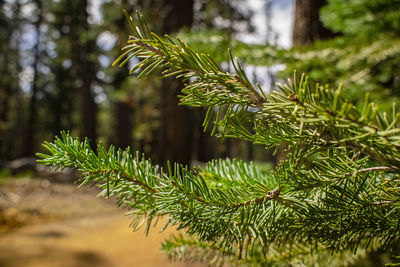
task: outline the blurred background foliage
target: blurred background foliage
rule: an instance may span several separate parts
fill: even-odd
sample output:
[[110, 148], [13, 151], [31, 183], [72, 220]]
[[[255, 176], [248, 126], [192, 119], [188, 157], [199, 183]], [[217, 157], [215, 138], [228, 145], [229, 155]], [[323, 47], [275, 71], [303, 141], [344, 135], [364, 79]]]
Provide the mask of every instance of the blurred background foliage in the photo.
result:
[[[208, 133], [202, 133], [201, 126], [204, 111], [178, 107], [177, 95], [181, 85], [175, 81], [160, 81], [157, 77], [141, 80], [128, 76], [128, 68], [112, 68], [111, 64], [118, 55], [129, 35], [128, 26], [122, 14], [124, 9], [131, 13], [140, 10], [146, 17], [155, 32], [172, 34], [184, 29], [194, 29], [203, 33], [208, 30], [228, 36], [221, 55], [225, 54], [231, 38], [238, 32], [250, 32], [254, 30], [250, 20], [253, 11], [240, 1], [197, 1], [123, 0], [117, 1], [95, 0], [10, 0], [0, 2], [0, 57], [1, 61], [0, 98], [0, 159], [7, 160], [24, 157], [33, 157], [35, 152], [39, 151], [42, 141], [51, 139], [65, 128], [75, 136], [88, 137], [93, 147], [98, 142], [132, 148], [152, 155], [155, 161], [163, 165], [167, 159], [189, 164], [194, 160], [206, 161], [214, 157], [238, 156], [247, 149], [247, 144], [238, 144], [230, 140], [223, 143], [212, 139]], [[208, 49], [212, 54], [219, 46], [212, 45]], [[220, 57], [217, 61], [222, 62], [226, 57]], [[129, 65], [136, 64], [134, 59]]]
[[[88, 137], [92, 143], [101, 142], [144, 152], [162, 165], [168, 160], [189, 164], [196, 160], [201, 162], [220, 157], [236, 157], [274, 162], [274, 157], [262, 147], [255, 147], [233, 139], [218, 140], [201, 131], [201, 123], [206, 111], [178, 106], [177, 96], [181, 87], [180, 82], [172, 80], [161, 81], [156, 77], [143, 80], [136, 79], [134, 75], [128, 76], [128, 68], [137, 62], [133, 58], [126, 68], [110, 67], [130, 34], [121, 12], [124, 8], [130, 13], [140, 9], [155, 33], [176, 34], [198, 51], [209, 54], [228, 72], [231, 67], [228, 63], [228, 47], [246, 65], [246, 69], [254, 83], [259, 82], [264, 90], [270, 91], [276, 81], [291, 76], [294, 70], [307, 73], [312, 80], [335, 87], [344, 84], [346, 96], [356, 104], [363, 99], [366, 91], [385, 110], [398, 100], [400, 92], [400, 0], [355, 0], [343, 1], [331, 0], [279, 1], [267, 0], [261, 1], [265, 20], [255, 20], [254, 11], [247, 1], [231, 0], [121, 0], [117, 1], [93, 0], [0, 0], [0, 159], [5, 160], [34, 156], [43, 140], [50, 140], [62, 130], [68, 130], [75, 136]], [[271, 28], [274, 6], [294, 6], [292, 37], [293, 48], [279, 46], [277, 40], [280, 33]], [[264, 32], [255, 34], [261, 22]], [[281, 17], [282, 23], [293, 18]], [[246, 37], [252, 35], [256, 40]]]

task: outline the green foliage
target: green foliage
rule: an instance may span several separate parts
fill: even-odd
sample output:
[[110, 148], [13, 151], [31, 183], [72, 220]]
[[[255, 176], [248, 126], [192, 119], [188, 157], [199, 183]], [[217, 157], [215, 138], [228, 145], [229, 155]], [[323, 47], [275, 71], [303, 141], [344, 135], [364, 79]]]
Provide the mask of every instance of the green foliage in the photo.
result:
[[12, 175], [10, 169], [6, 168], [2, 168], [0, 171], [0, 177], [3, 178], [7, 178], [11, 176]]
[[195, 51], [199, 51], [212, 57], [217, 63], [226, 62], [230, 61], [229, 54], [220, 52], [230, 49], [235, 56], [248, 64], [265, 66], [269, 66], [281, 62], [288, 56], [286, 50], [270, 45], [248, 44], [232, 38], [221, 30], [213, 29], [214, 30], [184, 31], [178, 33], [178, 37], [190, 45]]
[[399, 103], [398, 98], [400, 90], [400, 40], [399, 36], [400, 30], [399, 21], [400, 14], [399, 1], [383, 0], [376, 1], [364, 0], [341, 1], [331, 0], [321, 11], [321, 20], [330, 28], [338, 32], [339, 36], [331, 40], [318, 42], [310, 46], [293, 48], [288, 50], [268, 45], [246, 44], [214, 31], [208, 32], [186, 33], [180, 36], [199, 51], [207, 52], [220, 62], [229, 60], [219, 52], [230, 46], [234, 55], [248, 64], [260, 66], [270, 66], [276, 64], [286, 64], [286, 70], [280, 73], [279, 77], [288, 77], [295, 70], [306, 73], [312, 79], [324, 84], [328, 83], [337, 87], [343, 85], [347, 88], [345, 97], [354, 104], [361, 104], [365, 92], [370, 92], [374, 101], [380, 104], [382, 110], [390, 110], [392, 101]]
[[346, 96], [353, 102], [359, 102], [365, 92], [370, 92], [375, 101], [380, 103], [382, 109], [389, 110], [391, 102], [398, 102], [400, 87], [399, 79], [400, 75], [400, 34], [400, 2], [388, 0], [356, 0], [344, 1], [330, 0], [321, 11], [321, 19], [326, 26], [337, 32], [339, 36], [331, 40], [320, 42], [308, 47], [294, 48], [284, 60], [287, 65], [287, 70], [284, 75], [288, 75], [293, 69], [308, 73], [312, 79], [316, 79], [322, 83], [341, 84], [348, 88]]
[[133, 57], [140, 59], [140, 63], [131, 69], [130, 73], [138, 72], [140, 78], [159, 72], [165, 77], [173, 76], [184, 80], [186, 86], [182, 91], [181, 104], [196, 107], [209, 107], [203, 126], [213, 126], [213, 132], [221, 137], [235, 137], [274, 149], [286, 142], [285, 160], [273, 171], [267, 171], [254, 164], [236, 160], [215, 160], [193, 170], [178, 164], [169, 164], [166, 170], [158, 168], [142, 156], [132, 156], [128, 151], [117, 150], [113, 147], [106, 151], [100, 143], [96, 154], [90, 147], [87, 140], [82, 142], [65, 133], [53, 142], [43, 144], [48, 154], [38, 154], [41, 163], [57, 168], [74, 167], [82, 173], [83, 184], [94, 183], [104, 189], [105, 195], [117, 195], [120, 205], [129, 209], [135, 217], [135, 230], [145, 220], [147, 232], [153, 220], [161, 216], [168, 216], [168, 223], [185, 231], [185, 235], [165, 242], [162, 249], [172, 258], [193, 257], [216, 264], [269, 265], [311, 264], [317, 262], [330, 264], [334, 262], [328, 253], [339, 253], [337, 264], [347, 264], [357, 257], [348, 256], [362, 249], [361, 256], [366, 250], [399, 255], [400, 195], [399, 189], [400, 141], [399, 115], [394, 104], [389, 115], [378, 111], [378, 107], [365, 95], [363, 106], [357, 107], [343, 97], [341, 87], [332, 91], [328, 86], [312, 85], [304, 75], [299, 79], [295, 77], [268, 95], [262, 89], [251, 84], [239, 63], [230, 55], [231, 62], [235, 70], [234, 74], [224, 73], [210, 56], [196, 52], [181, 40], [166, 36], [162, 38], [151, 32], [140, 15], [134, 20], [126, 15], [133, 31], [123, 52], [114, 64], [124, 65]]
[[[310, 48], [294, 49], [291, 53], [291, 58], [287, 57], [288, 68], [292, 68], [305, 71], [313, 78], [325, 83], [335, 84], [337, 86], [341, 84], [350, 89], [346, 94], [347, 98], [354, 102], [359, 102], [365, 92], [370, 92], [375, 100], [383, 106], [391, 102], [398, 102], [398, 98], [400, 87], [398, 80], [400, 74], [398, 69], [400, 62], [400, 39], [386, 35], [380, 35], [379, 40], [372, 40], [365, 38], [361, 38], [356, 41], [352, 38], [348, 37], [340, 37], [333, 40], [317, 44]], [[288, 74], [289, 70], [284, 73]]]
[[398, 35], [400, 32], [400, 2], [396, 0], [395, 1], [389, 0], [351, 0], [347, 1], [333, 0], [329, 0], [327, 5], [321, 10], [321, 18], [325, 25], [337, 32], [341, 32], [353, 36], [372, 36], [384, 32]]

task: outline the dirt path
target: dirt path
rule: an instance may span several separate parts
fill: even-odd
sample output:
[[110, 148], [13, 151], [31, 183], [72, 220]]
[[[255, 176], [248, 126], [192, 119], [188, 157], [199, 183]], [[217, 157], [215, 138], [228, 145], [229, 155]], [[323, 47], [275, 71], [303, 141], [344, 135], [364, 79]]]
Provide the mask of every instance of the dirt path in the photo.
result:
[[[123, 214], [124, 212], [114, 207], [114, 203], [96, 197], [97, 191], [88, 189], [77, 191], [75, 185], [46, 184], [44, 188], [39, 180], [26, 182], [23, 187], [12, 182], [2, 186], [3, 200], [10, 194], [18, 203], [10, 204], [5, 208], [3, 202], [3, 211], [10, 213], [10, 208], [16, 215], [23, 214], [25, 210], [35, 211], [30, 224], [29, 216], [25, 214], [25, 222], [21, 219], [9, 220], [9, 222], [18, 221], [18, 227], [9, 228], [0, 235], [0, 267], [18, 267], [22, 266], [33, 267], [91, 267], [160, 266], [201, 266], [190, 264], [168, 262], [159, 250], [161, 241], [170, 235], [174, 230], [168, 230], [162, 233], [153, 228], [148, 237], [142, 231], [134, 232], [129, 228], [130, 219]], [[45, 219], [40, 220], [42, 214]]]
[[167, 262], [159, 250], [160, 241], [169, 235], [171, 231], [160, 234], [156, 231], [152, 231], [147, 238], [142, 232], [133, 233], [128, 227], [129, 219], [118, 213], [106, 216], [59, 222], [55, 223], [41, 224], [29, 227], [25, 227], [2, 237], [0, 241], [0, 266], [8, 267], [21, 266], [43, 267], [52, 266], [66, 267], [77, 266], [81, 267], [92, 266], [98, 267], [107, 266], [185, 266], [185, 264]]

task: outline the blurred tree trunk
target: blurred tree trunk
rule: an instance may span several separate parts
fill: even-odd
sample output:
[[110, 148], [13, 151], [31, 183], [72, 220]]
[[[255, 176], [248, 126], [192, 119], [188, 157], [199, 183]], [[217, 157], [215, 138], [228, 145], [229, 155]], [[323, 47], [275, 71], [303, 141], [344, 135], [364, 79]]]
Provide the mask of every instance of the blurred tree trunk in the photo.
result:
[[96, 79], [96, 69], [94, 63], [89, 59], [90, 53], [95, 46], [95, 42], [87, 42], [84, 46], [81, 52], [80, 57], [82, 81], [83, 81], [81, 89], [82, 97], [81, 107], [82, 117], [82, 135], [88, 138], [91, 142], [91, 147], [95, 150], [95, 144], [97, 137], [97, 130], [96, 132], [97, 124], [97, 106], [95, 102], [93, 88], [94, 82]]
[[316, 41], [319, 40], [329, 39], [334, 37], [334, 33], [330, 30], [324, 27], [322, 23], [319, 18], [319, 14], [320, 8], [326, 4], [326, 0], [296, 0], [295, 14], [292, 40], [293, 42], [293, 46], [298, 46], [311, 44]]
[[[0, 69], [1, 73], [9, 73], [9, 67], [10, 63], [9, 56], [9, 39], [11, 35], [9, 22], [7, 18], [3, 12], [5, 2], [2, 0], [0, 0], [0, 47], [1, 51], [0, 58], [2, 62], [2, 65], [0, 65]], [[4, 77], [1, 79], [0, 90], [0, 99], [2, 100], [0, 106], [0, 123], [6, 123], [8, 119], [8, 110], [10, 93], [11, 85], [10, 80], [11, 82], [11, 77]], [[0, 140], [1, 143], [1, 137]]]
[[54, 83], [57, 85], [52, 95], [51, 96], [47, 96], [49, 101], [48, 105], [49, 113], [49, 124], [52, 135], [58, 135], [63, 130], [72, 129], [72, 123], [73, 105], [72, 105], [74, 93], [75, 92], [72, 86], [72, 79], [68, 71], [61, 65], [53, 62], [51, 67], [54, 77]]
[[[113, 102], [116, 119], [116, 131], [115, 135], [116, 139], [114, 142], [117, 147], [121, 148], [125, 148], [133, 145], [133, 120], [135, 113], [135, 107], [130, 103], [129, 99], [121, 99], [117, 98]], [[124, 36], [125, 39], [128, 36], [129, 32], [125, 18], [120, 14], [121, 10], [121, 5], [123, 5], [125, 10], [132, 15], [135, 9], [139, 7], [129, 3], [131, 1], [123, 0], [119, 6], [114, 3], [108, 3], [102, 7], [113, 14], [112, 10], [117, 9], [118, 16], [113, 19], [110, 18], [103, 27], [107, 30], [114, 26], [113, 32], [118, 33], [119, 36]], [[123, 68], [119, 68], [114, 75], [111, 84], [114, 91], [124, 90], [123, 83], [130, 78], [128, 65], [125, 65]], [[122, 38], [118, 38], [115, 51], [119, 54], [122, 48], [126, 45], [125, 41], [122, 41]]]
[[[83, 130], [82, 135], [91, 140], [91, 145], [93, 149], [97, 138], [96, 130], [97, 126], [97, 121], [96, 117], [97, 113], [97, 106], [95, 102], [93, 89], [96, 78], [96, 71], [95, 64], [92, 60], [93, 54], [96, 49], [96, 39], [87, 36], [87, 40], [83, 44], [77, 43], [81, 47], [77, 48], [80, 50], [79, 57], [77, 62], [79, 71], [78, 75], [81, 75], [82, 79], [82, 101], [81, 105]], [[83, 34], [88, 33], [89, 28], [87, 8], [88, 9], [88, 0], [81, 0], [81, 8], [78, 8], [78, 13], [81, 23], [80, 28], [81, 26], [84, 30]]]
[[10, 55], [10, 43], [9, 39], [11, 35], [11, 27], [10, 22], [4, 13], [4, 8], [5, 2], [2, 0], [0, 0], [0, 60], [2, 63], [0, 66], [0, 73], [8, 73], [0, 79], [0, 100], [1, 98], [0, 107], [0, 158], [5, 157], [6, 151], [6, 138], [9, 126], [9, 104], [11, 97], [11, 82], [16, 77], [12, 77], [12, 73], [10, 69], [11, 61], [9, 57]]
[[[7, 158], [10, 159], [21, 157], [23, 153], [23, 144], [20, 140], [24, 141], [24, 127], [21, 127], [21, 125], [25, 125], [25, 109], [23, 96], [22, 89], [20, 86], [18, 74], [21, 73], [22, 69], [20, 57], [21, 57], [19, 50], [19, 44], [14, 47], [9, 47], [13, 49], [12, 58], [11, 56], [13, 62], [12, 71], [10, 75], [14, 80], [13, 84], [14, 96], [15, 103], [14, 104], [15, 110], [14, 108], [15, 113], [13, 118], [11, 118], [12, 122], [12, 128], [9, 132], [7, 137], [7, 141], [5, 145]], [[21, 26], [22, 28], [21, 17], [21, 4], [19, 0], [15, 0], [13, 8], [14, 12], [14, 17], [12, 23], [13, 34], [17, 40], [22, 40]]]
[[196, 127], [195, 132], [196, 135], [195, 139], [197, 144], [196, 151], [196, 160], [202, 162], [207, 162], [214, 158], [216, 153], [216, 149], [217, 145], [216, 142], [220, 142], [214, 137], [210, 136], [210, 129], [207, 130], [207, 132], [204, 132], [202, 124], [208, 110], [196, 109], [194, 115], [194, 122]]
[[[183, 87], [182, 82], [175, 79], [163, 79], [161, 89], [161, 117], [160, 140], [159, 149], [160, 153], [159, 162], [164, 165], [167, 160], [174, 162], [178, 162], [184, 164], [190, 164], [192, 158], [193, 140], [193, 131], [192, 112], [188, 107], [180, 106], [177, 96]], [[162, 2], [162, 10], [165, 12], [163, 18], [161, 31], [166, 34], [178, 31], [183, 27], [191, 27], [193, 22], [193, 10], [194, 0], [170, 0]]]
[[32, 68], [33, 74], [33, 78], [31, 91], [31, 95], [29, 105], [27, 125], [25, 132], [25, 136], [23, 156], [28, 157], [34, 155], [35, 151], [36, 130], [37, 112], [37, 95], [39, 88], [39, 66], [41, 59], [41, 32], [40, 28], [43, 22], [44, 16], [43, 8], [41, 0], [37, 0], [33, 2], [35, 2], [37, 11], [37, 19], [34, 24], [36, 37], [36, 41], [35, 45], [33, 49], [34, 59]]
[[116, 146], [121, 148], [125, 148], [132, 145], [133, 141], [132, 135], [133, 131], [132, 116], [134, 110], [130, 104], [124, 101], [117, 101], [116, 104], [116, 113], [117, 119], [116, 117], [117, 127], [117, 141]]

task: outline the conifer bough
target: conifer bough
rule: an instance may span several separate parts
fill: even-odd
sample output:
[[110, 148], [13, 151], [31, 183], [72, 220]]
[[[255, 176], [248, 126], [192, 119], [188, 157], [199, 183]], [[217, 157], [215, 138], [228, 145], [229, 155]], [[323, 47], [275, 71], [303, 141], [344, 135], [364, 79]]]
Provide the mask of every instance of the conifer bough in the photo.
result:
[[366, 93], [363, 107], [358, 109], [342, 97], [342, 87], [332, 91], [328, 86], [312, 85], [303, 74], [299, 80], [295, 77], [268, 94], [251, 84], [240, 64], [231, 56], [231, 62], [235, 70], [235, 74], [225, 73], [211, 57], [194, 51], [182, 41], [168, 36], [160, 37], [150, 31], [140, 15], [134, 20], [125, 13], [133, 33], [129, 38], [121, 56], [113, 63], [123, 67], [133, 56], [141, 60], [129, 73], [138, 72], [138, 78], [158, 73], [165, 77], [171, 76], [182, 79], [185, 83], [180, 100], [182, 105], [209, 108], [203, 124], [205, 130], [212, 124], [212, 134], [221, 137], [232, 137], [263, 145], [267, 148], [275, 148], [282, 143], [286, 144], [285, 158], [272, 172], [264, 170], [256, 164], [235, 159], [213, 160], [204, 167], [191, 169], [179, 164], [169, 164], [167, 169], [160, 168], [138, 153], [134, 156], [127, 150], [123, 151], [112, 146], [107, 150], [99, 143], [96, 153], [90, 147], [87, 140], [81, 141], [64, 132], [52, 142], [43, 143], [48, 154], [38, 154], [40, 163], [58, 168], [71, 167], [78, 169], [82, 175], [82, 184], [94, 183], [104, 189], [105, 196], [116, 195], [120, 205], [130, 210], [135, 219], [133, 226], [137, 230], [145, 221], [145, 232], [149, 231], [152, 221], [166, 215], [169, 224], [184, 230], [184, 234], [165, 242], [162, 248], [172, 258], [196, 259], [218, 264], [268, 265], [309, 264], [320, 262], [350, 262], [371, 250], [389, 254], [394, 265], [398, 259], [400, 244], [400, 141], [399, 115], [394, 104], [392, 114], [380, 113]]

